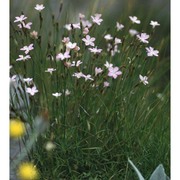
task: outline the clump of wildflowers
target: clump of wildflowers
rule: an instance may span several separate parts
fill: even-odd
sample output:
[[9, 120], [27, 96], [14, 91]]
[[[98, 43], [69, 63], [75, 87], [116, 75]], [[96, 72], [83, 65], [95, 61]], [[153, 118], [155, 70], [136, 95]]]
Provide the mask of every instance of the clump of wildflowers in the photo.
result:
[[[56, 18], [52, 17], [53, 21], [53, 28], [56, 27], [55, 31], [50, 31], [48, 38], [43, 36], [43, 28], [36, 31], [28, 31], [32, 26], [32, 22], [26, 22], [27, 17], [23, 15], [15, 18], [14, 22], [18, 24], [19, 30], [25, 38], [17, 43], [17, 48], [20, 54], [17, 53], [13, 61], [19, 65], [22, 72], [23, 81], [22, 85], [27, 96], [30, 97], [33, 108], [28, 108], [33, 111], [35, 103], [39, 102], [43, 104], [43, 108], [47, 108], [50, 112], [51, 124], [52, 129], [56, 128], [55, 123], [60, 124], [62, 131], [59, 131], [59, 137], [65, 140], [71, 137], [70, 132], [66, 134], [71, 126], [71, 120], [66, 123], [66, 119], [70, 118], [74, 118], [78, 120], [84, 117], [81, 113], [88, 114], [87, 118], [91, 116], [91, 119], [87, 119], [88, 129], [95, 123], [90, 121], [96, 119], [93, 113], [100, 114], [104, 107], [108, 107], [108, 103], [103, 99], [106, 95], [111, 97], [112, 93], [115, 98], [121, 103], [121, 99], [125, 102], [124, 98], [120, 98], [119, 93], [123, 93], [123, 97], [129, 95], [124, 91], [119, 88], [127, 88], [127, 92], [134, 92], [135, 83], [149, 85], [148, 77], [139, 73], [150, 74], [150, 71], [143, 67], [143, 63], [148, 61], [148, 57], [159, 57], [159, 51], [151, 47], [151, 38], [152, 34], [141, 29], [141, 21], [135, 16], [129, 16], [130, 26], [138, 26], [137, 30], [133, 27], [129, 28], [121, 20], [112, 26], [115, 30], [103, 29], [103, 23], [102, 14], [95, 14], [86, 19], [85, 15], [80, 13], [77, 22], [69, 22], [61, 27], [55, 22]], [[34, 179], [38, 179], [39, 175], [37, 168], [31, 163], [24, 163], [19, 166], [18, 173], [18, 177], [23, 180]], [[10, 137], [21, 137], [24, 133], [24, 125], [21, 121], [11, 121]], [[41, 11], [45, 8], [43, 4], [38, 4], [33, 8], [39, 12], [40, 22], [45, 22], [42, 17]], [[51, 140], [46, 143], [44, 147], [48, 152], [52, 150], [57, 146]], [[11, 75], [10, 81], [14, 84], [19, 74]], [[157, 21], [151, 21], [149, 24], [154, 28], [160, 25]], [[108, 111], [104, 113], [110, 118], [109, 122], [114, 118], [113, 111], [110, 115]], [[88, 107], [93, 97], [95, 99], [94, 108]], [[97, 97], [104, 103], [103, 107], [98, 101], [97, 106], [95, 97]], [[115, 107], [118, 118], [122, 115], [117, 111], [121, 104]], [[47, 39], [48, 44], [42, 46], [45, 37]], [[91, 100], [85, 105], [87, 96]], [[98, 28], [102, 28], [102, 33], [98, 33]], [[98, 127], [97, 130], [104, 128], [102, 123], [102, 127]], [[72, 111], [76, 113], [72, 113], [74, 117], [70, 117]], [[57, 39], [53, 32], [58, 34]], [[14, 69], [14, 63], [11, 71], [12, 73]], [[77, 109], [81, 106], [82, 110]], [[83, 124], [87, 124], [84, 120]], [[17, 61], [24, 61], [22, 63]]]

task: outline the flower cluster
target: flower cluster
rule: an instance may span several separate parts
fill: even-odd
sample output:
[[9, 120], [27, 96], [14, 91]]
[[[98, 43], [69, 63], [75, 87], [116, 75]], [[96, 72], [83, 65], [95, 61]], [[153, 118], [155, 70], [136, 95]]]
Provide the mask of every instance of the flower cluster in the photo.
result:
[[22, 15], [15, 17], [15, 18], [14, 22], [17, 23], [21, 23], [17, 25], [18, 27], [22, 29], [23, 28], [27, 29], [31, 29], [32, 22], [25, 23], [27, 22], [24, 21], [28, 18], [24, 15]]

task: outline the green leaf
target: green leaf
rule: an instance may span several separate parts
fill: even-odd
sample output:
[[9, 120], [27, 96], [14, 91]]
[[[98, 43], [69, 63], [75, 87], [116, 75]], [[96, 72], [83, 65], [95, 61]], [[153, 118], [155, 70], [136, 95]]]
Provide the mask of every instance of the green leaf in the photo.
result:
[[128, 161], [131, 165], [135, 171], [139, 179], [140, 180], [145, 180], [141, 173], [133, 163], [128, 157]]
[[154, 171], [151, 176], [149, 180], [169, 180], [169, 178], [165, 173], [165, 172], [164, 168], [162, 164], [160, 164]]

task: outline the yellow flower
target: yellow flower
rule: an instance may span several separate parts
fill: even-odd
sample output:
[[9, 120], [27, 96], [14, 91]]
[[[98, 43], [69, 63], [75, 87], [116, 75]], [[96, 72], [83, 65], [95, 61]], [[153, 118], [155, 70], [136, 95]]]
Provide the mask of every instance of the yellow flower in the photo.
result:
[[24, 123], [17, 119], [14, 119], [10, 120], [10, 136], [14, 138], [17, 138], [22, 136], [23, 134], [24, 136], [25, 131], [25, 127]]
[[35, 165], [34, 167], [34, 164], [29, 162], [24, 162], [26, 163], [23, 163], [19, 166], [18, 171], [17, 173], [19, 178], [22, 180], [37, 180], [39, 178], [39, 174], [37, 169]]

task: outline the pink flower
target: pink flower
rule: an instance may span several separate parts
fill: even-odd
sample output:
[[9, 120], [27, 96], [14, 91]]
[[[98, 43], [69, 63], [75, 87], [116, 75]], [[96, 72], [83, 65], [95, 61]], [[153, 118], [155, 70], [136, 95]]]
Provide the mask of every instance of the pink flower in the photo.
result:
[[119, 23], [120, 22], [116, 22], [116, 25], [117, 31], [122, 30], [124, 27], [124, 25]]
[[113, 64], [112, 64], [107, 61], [106, 62], [104, 65], [108, 70], [110, 68], [113, 67]]
[[53, 68], [49, 68], [44, 72], [49, 72], [51, 75], [53, 71], [55, 71], [57, 70]]
[[80, 47], [79, 46], [75, 46], [74, 50], [77, 51], [81, 50], [80, 49]]
[[76, 23], [72, 24], [73, 28], [76, 29], [80, 29], [80, 23]]
[[30, 88], [26, 88], [26, 92], [30, 94], [31, 96], [36, 95], [34, 94], [38, 92], [38, 91], [35, 85], [34, 87]]
[[82, 61], [78, 60], [76, 63], [76, 61], [72, 61], [71, 66], [72, 67], [77, 66], [75, 67], [79, 67], [80, 64], [82, 64]]
[[66, 47], [68, 50], [73, 49], [76, 47], [77, 43], [68, 42], [67, 44], [66, 42]]
[[85, 17], [85, 15], [81, 13], [79, 13], [79, 17], [80, 19], [84, 19]]
[[71, 57], [69, 54], [69, 51], [67, 51], [63, 54], [61, 53], [57, 54], [56, 59], [57, 60], [62, 60], [67, 59]]
[[36, 4], [35, 9], [40, 12], [41, 11], [45, 8], [43, 4], [38, 5], [40, 4]]
[[73, 30], [72, 29], [72, 25], [71, 24], [67, 24], [63, 26], [69, 31]]
[[138, 33], [137, 37], [141, 42], [145, 43], [149, 43], [150, 42], [146, 40], [149, 38], [149, 35], [145, 33], [141, 33], [140, 36]]
[[38, 39], [38, 32], [36, 31], [32, 31], [31, 33], [30, 31], [30, 36], [34, 39]]
[[107, 40], [112, 40], [114, 38], [109, 34], [108, 34], [103, 37]]
[[15, 60], [18, 61], [24, 61], [30, 59], [32, 57], [30, 55], [22, 56], [24, 55], [19, 55], [19, 58]]
[[93, 22], [99, 25], [100, 25], [103, 20], [104, 19], [100, 19], [102, 15], [100, 14], [96, 14], [93, 16], [91, 16]]
[[90, 28], [92, 25], [93, 24], [89, 21], [87, 20], [82, 20], [82, 25], [85, 29], [85, 27]]
[[57, 93], [53, 93], [51, 94], [57, 98], [61, 96], [63, 94], [61, 93], [55, 92]]
[[65, 96], [69, 96], [71, 94], [71, 90], [70, 92], [67, 88], [65, 91]]
[[131, 36], [137, 35], [138, 33], [138, 31], [134, 29], [130, 29], [129, 32]]
[[82, 39], [85, 43], [86, 46], [90, 46], [88, 45], [93, 46], [94, 46], [94, 44], [95, 38], [93, 36], [92, 38], [88, 35], [85, 36], [87, 37]]
[[141, 23], [140, 19], [139, 21], [138, 18], [135, 16], [129, 16], [130, 20], [134, 23], [139, 24]]
[[150, 24], [154, 29], [156, 26], [160, 26], [160, 24], [156, 21], [151, 21]]
[[148, 78], [147, 76], [142, 77], [144, 76], [140, 75], [139, 74], [140, 82], [141, 82], [145, 85], [146, 85], [148, 84], [148, 80], [147, 82]]
[[82, 72], [78, 72], [76, 73], [75, 73], [71, 76], [77, 77], [79, 79], [82, 77], [84, 77], [84, 74]]
[[62, 42], [66, 44], [70, 42], [70, 38], [68, 37], [64, 37], [62, 41]]
[[83, 31], [83, 34], [87, 35], [89, 32], [89, 30], [86, 26]]
[[146, 47], [147, 55], [148, 56], [158, 56], [159, 51], [158, 50], [154, 50], [154, 48], [152, 47]]
[[109, 87], [110, 85], [110, 83], [106, 81], [104, 83], [104, 87]]
[[91, 75], [89, 74], [87, 75], [83, 75], [83, 76], [85, 79], [85, 81], [89, 80], [93, 81], [95, 79], [91, 78]]
[[114, 44], [116, 45], [122, 43], [121, 39], [117, 38], [115, 38], [115, 40]]
[[32, 22], [30, 22], [26, 24], [23, 22], [21, 23], [23, 24], [19, 24], [18, 27], [21, 28], [31, 29]]
[[97, 54], [102, 52], [102, 49], [97, 49], [97, 45], [95, 48], [89, 48], [89, 49], [92, 53]]
[[95, 76], [96, 76], [104, 71], [100, 68], [96, 67], [95, 68]]
[[18, 17], [14, 17], [17, 19], [13, 22], [21, 22], [21, 23], [26, 19], [28, 18], [23, 15], [22, 15]]
[[113, 77], [115, 79], [120, 75], [122, 74], [121, 70], [120, 72], [118, 67], [111, 67], [107, 70], [109, 70], [108, 76], [111, 77]]
[[28, 45], [30, 46], [25, 46], [19, 50], [25, 51], [25, 55], [26, 54], [30, 53], [28, 52], [34, 49], [33, 44]]

